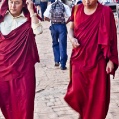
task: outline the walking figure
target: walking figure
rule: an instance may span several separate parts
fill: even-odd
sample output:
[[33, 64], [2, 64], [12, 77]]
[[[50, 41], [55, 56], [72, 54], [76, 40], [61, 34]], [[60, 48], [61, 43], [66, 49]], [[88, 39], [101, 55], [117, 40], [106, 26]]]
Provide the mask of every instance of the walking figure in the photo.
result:
[[64, 99], [73, 109], [79, 113], [79, 119], [105, 119], [108, 112], [109, 105], [110, 99], [110, 74], [114, 75], [116, 70], [118, 66], [117, 40], [117, 36], [115, 23], [114, 16], [111, 9], [109, 7], [101, 5], [97, 0], [82, 0], [83, 4], [77, 5], [73, 7], [72, 11], [71, 20], [71, 24], [69, 32], [69, 37], [73, 47], [71, 56], [70, 61], [70, 81], [67, 90], [67, 92]]
[[34, 6], [32, 1], [30, 0], [4, 0], [0, 10], [0, 107], [5, 119], [33, 119], [34, 109], [35, 88], [36, 86], [35, 70], [34, 66], [36, 62], [39, 62], [39, 58], [37, 49], [35, 41], [35, 34], [39, 34], [42, 33], [42, 26], [40, 22], [36, 13], [35, 6]]
[[[71, 15], [70, 9], [67, 5], [63, 4], [64, 3], [60, 0], [56, 0], [56, 1], [48, 6], [44, 14], [45, 18], [45, 20], [51, 21], [51, 25], [50, 27], [52, 39], [52, 45], [54, 56], [54, 58], [55, 66], [59, 66], [61, 63], [61, 70], [65, 70], [67, 69], [66, 65], [67, 59], [67, 29], [66, 24], [68, 23], [70, 15]], [[67, 22], [65, 19], [65, 18], [65, 14], [68, 18]]]

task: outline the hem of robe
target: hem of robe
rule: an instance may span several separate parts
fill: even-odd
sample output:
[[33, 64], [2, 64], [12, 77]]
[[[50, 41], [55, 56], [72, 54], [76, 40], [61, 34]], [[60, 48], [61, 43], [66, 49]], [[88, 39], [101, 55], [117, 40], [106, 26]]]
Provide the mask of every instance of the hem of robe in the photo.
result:
[[[81, 118], [82, 119], [90, 119], [88, 118], [84, 118], [84, 114], [85, 115], [83, 111], [81, 109], [79, 105], [80, 105], [78, 101], [78, 98], [74, 98], [76, 97], [76, 92], [75, 92], [72, 90], [76, 87], [73, 87], [72, 83], [72, 79], [71, 77], [70, 82], [68, 86], [66, 94], [64, 98], [64, 99], [70, 107], [80, 114]], [[94, 118], [99, 119], [105, 119], [107, 115], [110, 101], [110, 80], [109, 75], [106, 76], [108, 76], [106, 80], [107, 80], [107, 84], [104, 85], [107, 85], [106, 89], [107, 88], [106, 90], [105, 88], [106, 96], [104, 94], [105, 98], [105, 104], [106, 102], [105, 110], [105, 114], [102, 115], [102, 118], [98, 118], [94, 117], [93, 119], [96, 119]], [[101, 61], [102, 59], [105, 63], [105, 59], [104, 58], [99, 60], [99, 61], [101, 65]], [[70, 67], [70, 71], [72, 71], [72, 64]], [[106, 74], [102, 72], [104, 75]], [[103, 78], [102, 80], [104, 80]], [[104, 89], [104, 86], [103, 87]], [[79, 97], [80, 99], [80, 96]]]

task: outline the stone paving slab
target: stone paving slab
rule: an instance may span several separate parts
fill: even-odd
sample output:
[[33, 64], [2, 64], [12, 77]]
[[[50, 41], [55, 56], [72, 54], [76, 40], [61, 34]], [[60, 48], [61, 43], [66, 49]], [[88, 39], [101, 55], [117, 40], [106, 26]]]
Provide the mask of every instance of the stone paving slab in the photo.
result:
[[[60, 68], [55, 68], [54, 65], [52, 47], [52, 42], [49, 29], [50, 23], [46, 22], [43, 22], [44, 30], [43, 34], [41, 35], [36, 36], [36, 40], [40, 57], [40, 63], [37, 63], [35, 67], [36, 67], [36, 93], [35, 102], [34, 119], [78, 119], [78, 114], [69, 107], [65, 102], [63, 98], [66, 91], [67, 86], [69, 81], [69, 60], [68, 58], [67, 67], [68, 69], [65, 71], [60, 70]], [[119, 119], [119, 68], [118, 71], [116, 73], [115, 79], [112, 79], [111, 82], [111, 101], [110, 105], [109, 112], [106, 119]], [[70, 58], [70, 55], [72, 47], [68, 39], [68, 54]], [[0, 111], [0, 119], [4, 119], [1, 113]]]

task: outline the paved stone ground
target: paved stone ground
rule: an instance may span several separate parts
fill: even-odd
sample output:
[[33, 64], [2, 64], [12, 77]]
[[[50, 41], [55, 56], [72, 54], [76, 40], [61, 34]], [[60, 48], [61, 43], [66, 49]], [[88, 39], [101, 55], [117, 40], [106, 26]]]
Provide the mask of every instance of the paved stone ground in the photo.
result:
[[[76, 119], [78, 118], [78, 114], [75, 112], [64, 102], [63, 98], [66, 91], [67, 85], [69, 81], [69, 61], [68, 59], [67, 65], [68, 69], [65, 71], [61, 71], [60, 68], [55, 68], [54, 66], [53, 55], [51, 45], [52, 47], [52, 42], [49, 29], [48, 29], [50, 24], [47, 22], [43, 22], [44, 30], [43, 34], [36, 37], [37, 44], [40, 57], [40, 63], [36, 64], [36, 71], [37, 83], [36, 81], [37, 86], [36, 90], [35, 107], [34, 119]], [[119, 119], [119, 69], [117, 70], [115, 79], [112, 79], [111, 82], [112, 86], [111, 87], [111, 101], [110, 105], [109, 112], [106, 119]], [[70, 58], [71, 49], [71, 45], [68, 39], [68, 54]], [[0, 119], [4, 119], [1, 113], [0, 115]]]

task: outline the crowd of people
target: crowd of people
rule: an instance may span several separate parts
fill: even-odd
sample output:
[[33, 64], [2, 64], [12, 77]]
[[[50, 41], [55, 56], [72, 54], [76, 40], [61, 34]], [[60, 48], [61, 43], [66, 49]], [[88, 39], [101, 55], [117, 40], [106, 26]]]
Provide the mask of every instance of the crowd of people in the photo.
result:
[[[82, 4], [76, 5], [70, 10], [69, 6], [65, 4], [66, 0], [57, 0], [53, 1], [48, 5], [48, 0], [41, 0], [40, 3], [33, 3], [37, 1], [27, 0], [4, 0], [1, 6], [0, 11], [0, 107], [5, 119], [33, 119], [34, 111], [34, 103], [36, 83], [35, 70], [34, 64], [39, 61], [39, 56], [35, 39], [35, 35], [42, 35], [43, 31], [42, 21], [49, 21], [51, 24], [50, 28], [52, 41], [52, 45], [54, 57], [54, 66], [59, 67], [59, 65], [62, 71], [67, 69], [66, 65], [68, 56], [67, 53], [67, 34], [72, 44], [72, 51], [70, 59], [70, 80], [64, 98], [68, 105], [74, 109], [79, 115], [79, 119], [105, 119], [108, 112], [109, 105], [110, 99], [110, 75], [115, 76], [115, 72], [118, 67], [117, 35], [114, 17], [112, 10], [107, 6], [102, 5], [96, 0], [82, 0]], [[41, 17], [35, 8], [40, 4], [41, 13]], [[70, 27], [68, 32], [66, 24], [70, 22]]]

